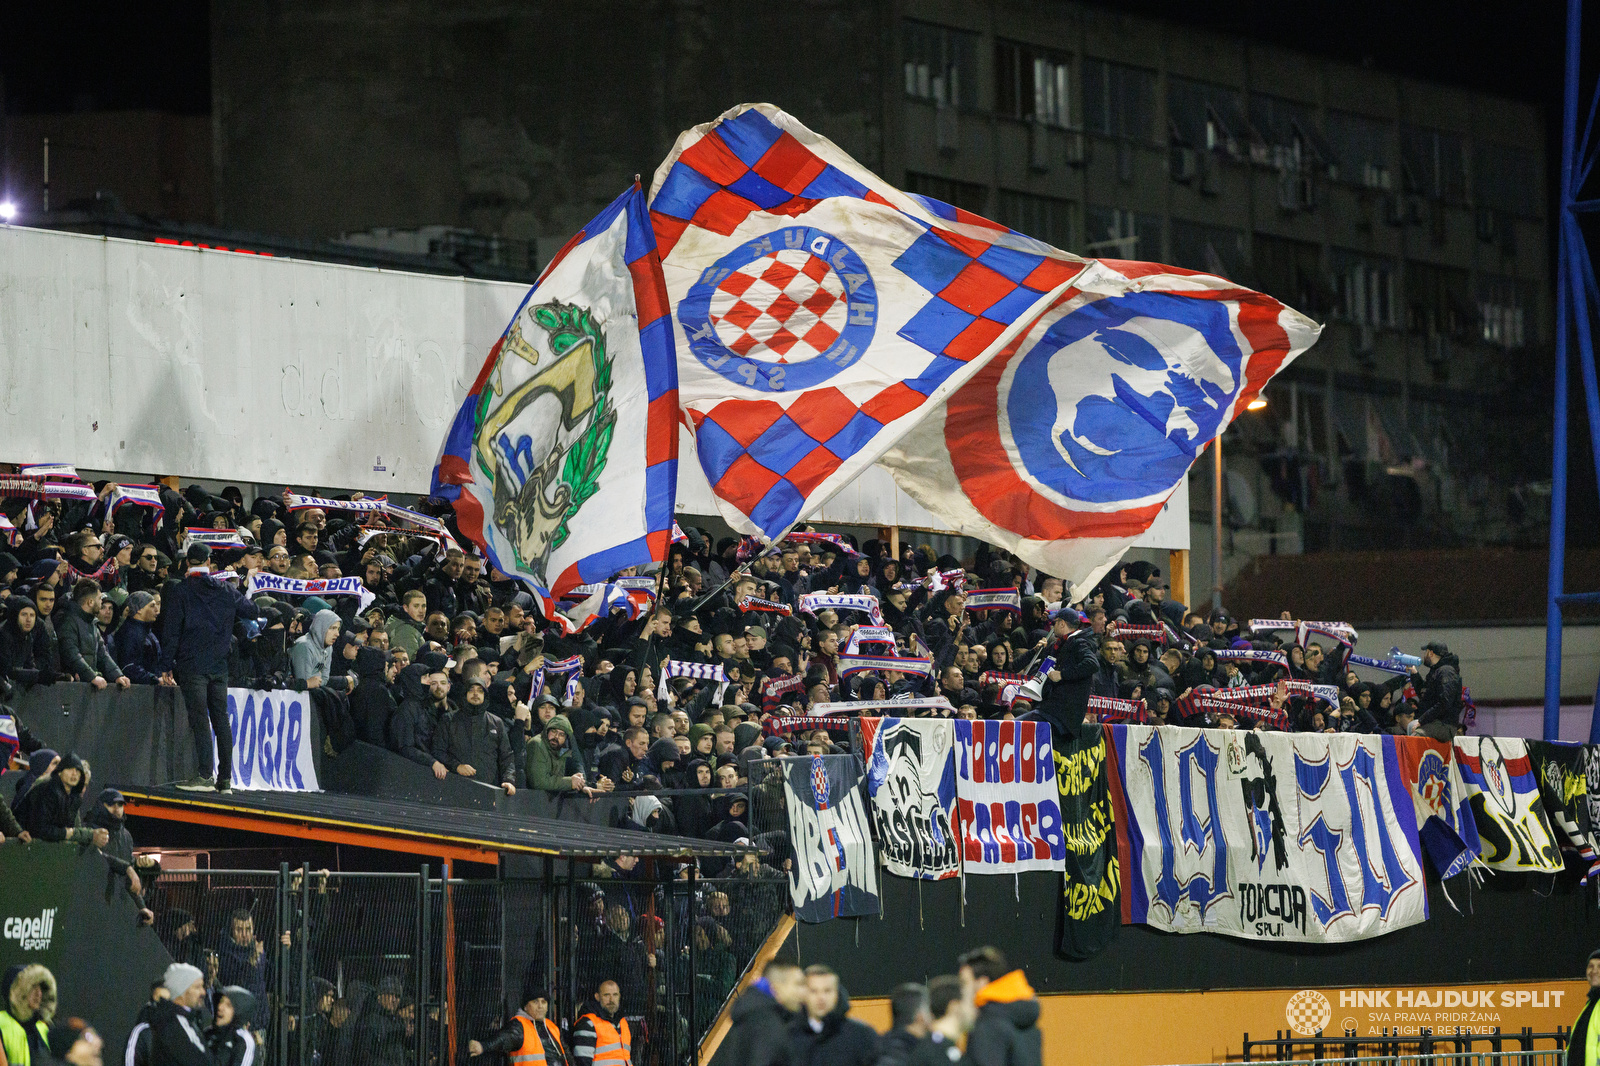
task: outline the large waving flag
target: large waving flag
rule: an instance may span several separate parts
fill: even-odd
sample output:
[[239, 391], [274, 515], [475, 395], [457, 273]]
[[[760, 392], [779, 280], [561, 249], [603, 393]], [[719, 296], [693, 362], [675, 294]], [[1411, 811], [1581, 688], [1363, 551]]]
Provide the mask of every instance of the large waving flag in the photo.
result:
[[529, 584], [548, 618], [575, 630], [584, 620], [559, 615], [552, 600], [576, 586], [606, 581], [622, 569], [664, 559], [671, 538], [676, 494], [677, 430], [677, 367], [659, 258], [642, 191], [636, 183], [579, 232], [546, 268], [496, 343], [450, 429], [435, 470], [433, 493], [452, 502], [461, 532], [483, 547], [494, 567]]
[[1321, 327], [1278, 301], [1215, 276], [1147, 263], [1104, 260], [1092, 262], [1014, 344], [990, 361], [947, 402], [900, 439], [882, 459], [900, 486], [926, 509], [962, 533], [1002, 546], [1029, 564], [1068, 580], [1080, 598], [1152, 523], [1196, 457], [1285, 365], [1315, 342]]
[[1060, 295], [1085, 262], [971, 214], [903, 193], [876, 177], [831, 143], [772, 105], [744, 105], [682, 135], [654, 177], [650, 202], [667, 288], [684, 352], [679, 371], [681, 399], [703, 467], [724, 518], [737, 530], [775, 539], [877, 459], [898, 438], [1012, 342]]

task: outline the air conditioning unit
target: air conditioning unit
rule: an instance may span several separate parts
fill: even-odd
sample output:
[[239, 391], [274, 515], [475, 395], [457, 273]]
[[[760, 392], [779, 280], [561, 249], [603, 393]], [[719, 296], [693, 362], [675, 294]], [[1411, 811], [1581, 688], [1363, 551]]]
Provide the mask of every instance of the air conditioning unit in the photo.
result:
[[1038, 172], [1047, 172], [1050, 168], [1050, 151], [1051, 139], [1049, 127], [1035, 119], [1028, 122], [1029, 169]]
[[1080, 167], [1085, 164], [1087, 157], [1087, 148], [1085, 134], [1079, 130], [1069, 130], [1064, 132], [1065, 162], [1071, 166]]
[[958, 112], [956, 108], [948, 105], [937, 106], [935, 113], [936, 141], [937, 149], [944, 154], [955, 154], [959, 149], [959, 141], [960, 137]]
[[1174, 146], [1169, 150], [1169, 170], [1172, 180], [1184, 184], [1190, 184], [1195, 180], [1199, 167], [1196, 151], [1190, 147]]

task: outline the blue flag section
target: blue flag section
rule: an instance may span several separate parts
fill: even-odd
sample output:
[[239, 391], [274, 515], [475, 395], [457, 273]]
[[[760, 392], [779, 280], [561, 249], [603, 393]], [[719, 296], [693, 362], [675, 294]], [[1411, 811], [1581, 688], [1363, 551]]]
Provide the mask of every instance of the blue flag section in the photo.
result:
[[876, 861], [855, 758], [846, 754], [782, 759], [786, 801], [794, 863], [789, 878], [796, 918], [809, 922], [880, 913]]

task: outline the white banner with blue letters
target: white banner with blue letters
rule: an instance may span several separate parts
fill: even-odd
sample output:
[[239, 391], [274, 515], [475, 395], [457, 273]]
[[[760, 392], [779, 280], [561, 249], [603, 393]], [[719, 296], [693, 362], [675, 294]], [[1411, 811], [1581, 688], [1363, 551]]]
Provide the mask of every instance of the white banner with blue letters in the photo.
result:
[[1123, 920], [1179, 933], [1208, 932], [1278, 942], [1342, 942], [1372, 937], [1426, 920], [1427, 904], [1415, 814], [1397, 763], [1393, 736], [1287, 733], [1129, 725], [1109, 727], [1115, 749], [1111, 780], [1120, 852], [1124, 859]]
[[237, 790], [264, 791], [320, 791], [313, 758], [315, 741], [311, 723], [315, 710], [308, 693], [285, 690], [266, 691], [231, 687], [227, 690], [228, 712], [234, 743], [232, 787]]

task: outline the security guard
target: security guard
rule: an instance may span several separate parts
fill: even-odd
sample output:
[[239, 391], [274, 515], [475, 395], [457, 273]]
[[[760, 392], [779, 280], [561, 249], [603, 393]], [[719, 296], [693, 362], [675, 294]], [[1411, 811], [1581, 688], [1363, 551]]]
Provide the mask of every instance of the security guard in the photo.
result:
[[55, 978], [42, 964], [11, 966], [0, 981], [5, 1000], [4, 1009], [0, 1009], [0, 1044], [3, 1048], [5, 1060], [11, 1066], [27, 1066], [31, 1063], [38, 1064], [49, 1060], [47, 1045], [50, 1021], [55, 1013], [57, 995]]
[[1586, 967], [1586, 977], [1589, 986], [1586, 1002], [1569, 1035], [1567, 1047], [1567, 1066], [1600, 1066], [1600, 1018], [1595, 1018], [1595, 1005], [1600, 999], [1600, 949], [1590, 953]]
[[522, 1009], [513, 1017], [510, 1024], [488, 1042], [470, 1041], [468, 1045], [469, 1056], [500, 1053], [509, 1054], [511, 1063], [532, 1066], [570, 1066], [560, 1028], [548, 1018], [549, 1001], [547, 992], [542, 987], [530, 986], [524, 992]]
[[573, 1029], [574, 1054], [579, 1058], [596, 1066], [629, 1066], [631, 1059], [631, 1034], [627, 1020], [620, 1013], [620, 989], [617, 981], [609, 979], [601, 982], [597, 989], [592, 1009], [581, 1016]]

